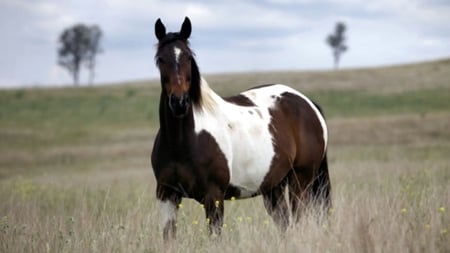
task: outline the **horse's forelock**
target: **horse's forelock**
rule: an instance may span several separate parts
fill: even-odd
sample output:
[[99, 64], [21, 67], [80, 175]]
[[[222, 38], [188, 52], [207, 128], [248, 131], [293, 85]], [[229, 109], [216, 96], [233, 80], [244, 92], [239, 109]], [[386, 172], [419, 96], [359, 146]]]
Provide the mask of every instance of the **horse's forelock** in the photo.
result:
[[190, 50], [188, 51], [192, 52], [190, 48], [189, 41], [186, 39], [182, 37], [180, 33], [176, 32], [177, 33], [168, 33], [163, 39], [159, 41], [157, 45], [158, 49], [159, 50], [168, 44], [172, 43], [176, 41], [181, 41], [186, 44], [186, 47]]
[[190, 47], [190, 44], [188, 40], [183, 38], [180, 34], [181, 33], [175, 32], [177, 33], [169, 33], [162, 39], [156, 44], [157, 50], [155, 56], [155, 60], [157, 60], [161, 50], [166, 46], [177, 41], [179, 41], [185, 44], [187, 52], [187, 54], [191, 56], [192, 57], [196, 56]]

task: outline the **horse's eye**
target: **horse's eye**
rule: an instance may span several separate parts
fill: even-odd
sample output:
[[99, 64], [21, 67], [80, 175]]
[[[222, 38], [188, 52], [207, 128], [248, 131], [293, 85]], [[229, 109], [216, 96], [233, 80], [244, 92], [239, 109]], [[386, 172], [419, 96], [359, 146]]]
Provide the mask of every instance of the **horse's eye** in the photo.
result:
[[164, 63], [164, 61], [162, 57], [158, 56], [156, 59], [156, 64], [159, 65]]
[[161, 75], [161, 82], [162, 84], [166, 84], [169, 80], [169, 78], [167, 76], [163, 75]]

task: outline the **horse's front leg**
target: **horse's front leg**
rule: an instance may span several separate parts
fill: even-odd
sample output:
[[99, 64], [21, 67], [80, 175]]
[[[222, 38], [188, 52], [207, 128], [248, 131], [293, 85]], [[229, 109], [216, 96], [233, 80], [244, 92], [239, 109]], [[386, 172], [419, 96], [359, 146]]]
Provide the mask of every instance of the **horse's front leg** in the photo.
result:
[[220, 235], [222, 230], [224, 213], [224, 192], [218, 188], [214, 187], [206, 194], [202, 204], [204, 205], [207, 222], [210, 235]]
[[284, 194], [285, 190], [285, 185], [281, 184], [268, 191], [263, 193], [264, 204], [267, 211], [282, 232], [285, 232], [289, 224], [289, 213], [286, 201]]
[[161, 214], [163, 230], [163, 238], [166, 242], [171, 239], [175, 239], [176, 235], [176, 225], [178, 208], [182, 198], [179, 194], [175, 192], [170, 189], [157, 185], [157, 198]]

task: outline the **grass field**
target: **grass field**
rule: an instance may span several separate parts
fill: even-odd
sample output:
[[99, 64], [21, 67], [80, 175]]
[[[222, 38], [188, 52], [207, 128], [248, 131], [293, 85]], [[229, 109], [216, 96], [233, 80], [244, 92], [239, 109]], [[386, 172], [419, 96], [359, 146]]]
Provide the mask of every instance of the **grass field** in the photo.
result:
[[450, 59], [427, 63], [372, 69], [359, 69], [334, 72], [290, 72], [237, 74], [205, 76], [211, 86], [221, 95], [229, 95], [258, 84], [278, 82], [291, 85], [321, 104], [325, 112], [330, 131], [329, 164], [333, 189], [333, 207], [327, 220], [322, 213], [307, 212], [298, 225], [289, 228], [286, 234], [280, 234], [264, 209], [261, 198], [226, 202], [224, 232], [220, 238], [208, 238], [203, 211], [198, 203], [185, 199], [178, 215], [178, 239], [167, 246], [162, 241], [159, 210], [155, 198], [155, 184], [149, 159], [154, 136], [158, 126], [159, 83], [155, 81], [141, 82], [110, 86], [79, 88], [0, 90], [0, 252], [450, 252]]

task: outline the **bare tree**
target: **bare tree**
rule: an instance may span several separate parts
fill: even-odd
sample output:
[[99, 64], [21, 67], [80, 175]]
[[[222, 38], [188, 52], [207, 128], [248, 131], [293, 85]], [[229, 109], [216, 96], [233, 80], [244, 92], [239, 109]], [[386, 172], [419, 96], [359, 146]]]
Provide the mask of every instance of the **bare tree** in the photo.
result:
[[327, 36], [326, 42], [330, 45], [331, 49], [332, 48], [334, 60], [334, 68], [338, 70], [339, 61], [342, 53], [348, 50], [348, 48], [346, 44], [346, 35], [345, 37], [346, 25], [341, 22], [337, 22], [335, 28], [334, 33]]
[[89, 27], [83, 24], [78, 24], [74, 26], [66, 29], [60, 34], [59, 40], [60, 46], [58, 50], [58, 63], [63, 67], [67, 69], [72, 76], [76, 87], [79, 83], [79, 75], [82, 63], [86, 63], [90, 71], [90, 82], [93, 82], [95, 67], [95, 57], [100, 51], [99, 42], [102, 34], [100, 28], [97, 26], [93, 26]]

